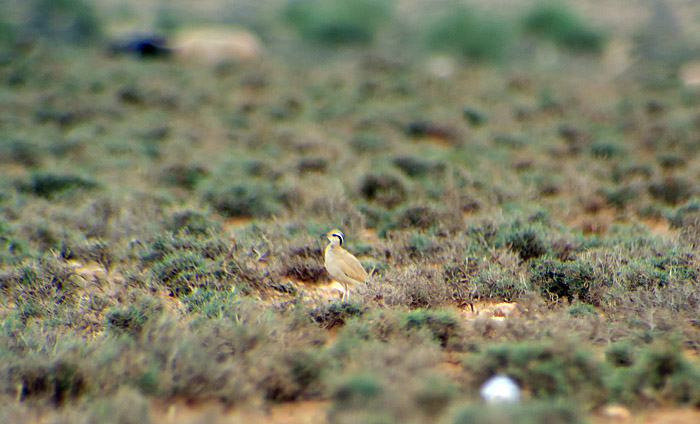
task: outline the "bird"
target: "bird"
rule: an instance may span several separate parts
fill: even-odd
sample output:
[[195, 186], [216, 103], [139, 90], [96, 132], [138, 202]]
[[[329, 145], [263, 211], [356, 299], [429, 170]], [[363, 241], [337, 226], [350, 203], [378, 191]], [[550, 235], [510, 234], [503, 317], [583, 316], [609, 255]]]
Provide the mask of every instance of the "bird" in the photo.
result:
[[337, 229], [333, 229], [326, 234], [329, 242], [325, 250], [325, 261], [324, 265], [327, 271], [334, 280], [342, 284], [345, 290], [340, 300], [344, 301], [349, 298], [350, 290], [349, 286], [365, 283], [369, 276], [358, 259], [342, 247], [344, 240], [343, 232]]

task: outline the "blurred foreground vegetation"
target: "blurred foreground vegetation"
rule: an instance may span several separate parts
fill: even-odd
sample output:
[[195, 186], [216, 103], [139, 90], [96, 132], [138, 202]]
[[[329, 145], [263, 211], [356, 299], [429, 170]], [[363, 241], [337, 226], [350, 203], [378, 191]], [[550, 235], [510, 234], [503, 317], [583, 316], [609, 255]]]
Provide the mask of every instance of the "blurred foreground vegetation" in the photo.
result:
[[[684, 85], [678, 71], [699, 52], [691, 41], [698, 30], [683, 21], [698, 6], [655, 2], [643, 16], [621, 9], [619, 27], [609, 23], [608, 16], [587, 6], [598, 2], [516, 2], [510, 13], [466, 3], [420, 3], [361, 0], [213, 3], [194, 12], [177, 2], [163, 6], [33, 0], [0, 4], [0, 422], [21, 422], [48, 415], [55, 422], [150, 422], [154, 400], [206, 402], [263, 409], [270, 403], [307, 400], [327, 401], [329, 422], [585, 422], [586, 415], [613, 401], [637, 409], [679, 405], [700, 406], [700, 253], [700, 122], [698, 86]], [[207, 24], [244, 27], [259, 37], [265, 51], [255, 60], [225, 60], [209, 63], [108, 54], [114, 25], [126, 23], [168, 35], [186, 27]], [[334, 226], [344, 229], [349, 249], [375, 274], [348, 304], [321, 293], [330, 280], [324, 271], [321, 234]], [[524, 389], [524, 403], [494, 411], [478, 400], [479, 384], [498, 372], [510, 374]], [[518, 302], [517, 313], [500, 320], [471, 313], [489, 303]], [[615, 47], [629, 44], [624, 57]]]

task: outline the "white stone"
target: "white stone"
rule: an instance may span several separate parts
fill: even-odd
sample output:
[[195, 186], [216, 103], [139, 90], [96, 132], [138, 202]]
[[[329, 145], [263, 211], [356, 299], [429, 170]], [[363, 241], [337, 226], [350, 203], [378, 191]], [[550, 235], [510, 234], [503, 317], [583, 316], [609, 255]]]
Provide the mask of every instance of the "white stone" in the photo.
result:
[[490, 378], [481, 386], [480, 395], [485, 402], [493, 404], [498, 403], [511, 403], [518, 402], [521, 396], [519, 387], [513, 379], [506, 375], [496, 375]]

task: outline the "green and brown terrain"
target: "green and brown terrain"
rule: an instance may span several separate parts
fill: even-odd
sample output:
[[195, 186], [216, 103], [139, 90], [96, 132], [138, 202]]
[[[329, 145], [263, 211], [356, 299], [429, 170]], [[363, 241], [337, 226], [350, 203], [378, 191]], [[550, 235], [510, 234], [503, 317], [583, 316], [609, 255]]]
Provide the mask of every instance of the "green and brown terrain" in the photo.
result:
[[[700, 421], [700, 89], [691, 62], [700, 58], [700, 3], [640, 0], [557, 2], [495, 1], [481, 8], [470, 2], [397, 0], [209, 1], [135, 2], [63, 0], [8, 0], [0, 5], [0, 422], [53, 423], [523, 423], [696, 422]], [[112, 54], [107, 46], [127, 29], [154, 30], [167, 36], [206, 25], [250, 31], [262, 46], [246, 57], [226, 56], [205, 60]], [[336, 227], [345, 231], [346, 246], [374, 275], [344, 303], [323, 266], [324, 232]], [[479, 400], [479, 385], [496, 373], [510, 374], [524, 391], [522, 403], [492, 409]]]

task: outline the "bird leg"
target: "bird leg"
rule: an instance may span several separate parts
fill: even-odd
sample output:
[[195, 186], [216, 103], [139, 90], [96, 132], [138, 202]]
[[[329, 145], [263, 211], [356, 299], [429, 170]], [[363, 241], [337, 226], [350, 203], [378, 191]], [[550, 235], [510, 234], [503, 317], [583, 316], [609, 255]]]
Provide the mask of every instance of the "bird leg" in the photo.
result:
[[345, 282], [343, 285], [345, 290], [341, 298], [342, 303], [343, 302], [347, 302], [349, 300], [350, 294], [348, 285]]

